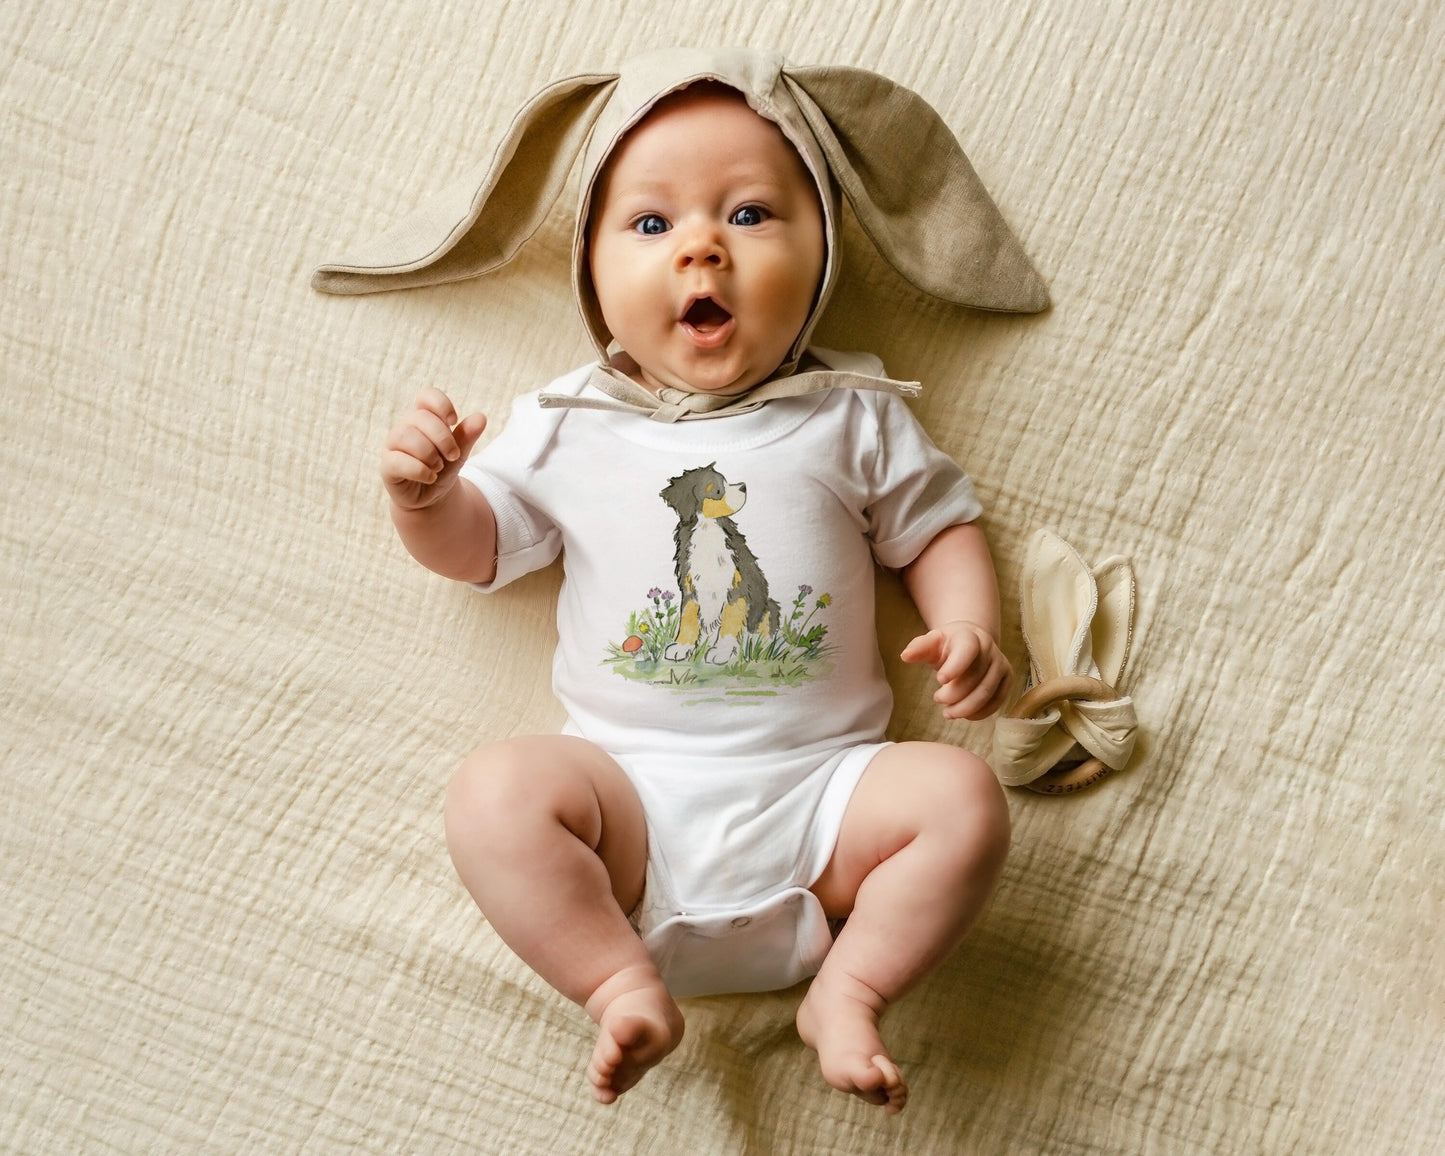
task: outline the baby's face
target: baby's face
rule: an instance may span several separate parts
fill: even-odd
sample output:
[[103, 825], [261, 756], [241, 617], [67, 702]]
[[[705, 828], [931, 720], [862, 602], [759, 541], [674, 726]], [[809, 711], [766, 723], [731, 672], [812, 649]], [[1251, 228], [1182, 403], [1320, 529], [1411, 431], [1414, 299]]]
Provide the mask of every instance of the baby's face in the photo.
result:
[[781, 364], [808, 317], [825, 261], [824, 225], [816, 187], [797, 152], [774, 124], [752, 111], [740, 96], [705, 88], [668, 100], [626, 136], [608, 162], [589, 226], [589, 267], [603, 317], [618, 343], [640, 365], [642, 384], [718, 394], [737, 394], [766, 379]]

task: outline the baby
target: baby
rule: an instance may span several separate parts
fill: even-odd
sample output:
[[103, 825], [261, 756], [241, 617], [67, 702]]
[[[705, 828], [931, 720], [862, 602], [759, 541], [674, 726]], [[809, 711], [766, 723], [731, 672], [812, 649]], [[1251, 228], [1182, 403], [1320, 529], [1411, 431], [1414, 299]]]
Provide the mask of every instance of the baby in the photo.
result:
[[1012, 671], [1000, 648], [997, 584], [969, 479], [928, 441], [874, 358], [806, 346], [837, 266], [835, 191], [796, 139], [717, 70], [652, 98], [616, 135], [585, 193], [574, 276], [585, 317], [609, 349], [604, 359], [518, 400], [504, 432], [471, 455], [488, 422], [428, 388], [389, 434], [380, 467], [396, 528], [410, 554], [436, 573], [489, 590], [565, 554], [554, 685], [569, 714], [564, 733], [488, 743], [465, 758], [446, 795], [446, 833], [455, 868], [489, 923], [520, 957], [598, 1025], [587, 1076], [596, 1099], [609, 1104], [679, 1045], [685, 1025], [676, 999], [716, 992], [780, 989], [814, 976], [795, 1019], [828, 1084], [898, 1113], [908, 1090], [879, 1033], [880, 1016], [954, 949], [988, 900], [1010, 841], [1007, 802], [987, 763], [952, 744], [884, 741], [891, 703], [872, 624], [874, 560], [898, 570], [927, 628], [901, 654], [936, 671], [935, 699], [947, 719], [985, 719], [1005, 702]]

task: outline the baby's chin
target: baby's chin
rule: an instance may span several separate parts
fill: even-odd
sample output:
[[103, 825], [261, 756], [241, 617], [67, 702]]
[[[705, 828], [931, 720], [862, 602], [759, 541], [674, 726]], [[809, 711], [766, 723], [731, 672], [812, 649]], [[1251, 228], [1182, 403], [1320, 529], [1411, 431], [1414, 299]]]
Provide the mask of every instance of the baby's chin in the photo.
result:
[[639, 366], [638, 373], [634, 375], [646, 387], [655, 392], [660, 388], [667, 387], [689, 393], [696, 393], [722, 397], [740, 396], [773, 376], [777, 370], [776, 364], [772, 369], [761, 371], [751, 368], [729, 378], [726, 374], [686, 373], [659, 366]]

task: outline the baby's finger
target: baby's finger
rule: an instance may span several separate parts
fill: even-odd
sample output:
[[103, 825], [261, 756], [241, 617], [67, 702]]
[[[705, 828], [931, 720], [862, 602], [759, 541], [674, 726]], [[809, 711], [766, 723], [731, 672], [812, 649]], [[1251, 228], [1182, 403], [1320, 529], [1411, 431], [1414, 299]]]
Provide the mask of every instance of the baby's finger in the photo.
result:
[[420, 434], [429, 443], [444, 462], [457, 460], [461, 455], [461, 449], [458, 445], [452, 429], [445, 421], [430, 411], [419, 409], [411, 413], [409, 424], [412, 429]]
[[[447, 463], [443, 450], [436, 443], [437, 432], [435, 428], [425, 430], [414, 424], [404, 424], [394, 430], [386, 445], [387, 451], [398, 451], [413, 457], [434, 471], [443, 470]], [[432, 422], [439, 421], [433, 415], [424, 415]], [[446, 438], [451, 439], [450, 431], [446, 431]]]
[[916, 637], [907, 644], [900, 654], [902, 661], [910, 663], [926, 663], [936, 667], [942, 659], [942, 635], [937, 631], [930, 631], [927, 633]]
[[381, 470], [383, 482], [390, 485], [396, 485], [410, 482], [430, 486], [437, 480], [438, 471], [411, 454], [395, 449], [388, 449], [382, 456]]
[[434, 387], [425, 387], [418, 393], [415, 403], [416, 408], [427, 411], [435, 415], [450, 428], [458, 422], [455, 408], [446, 394]]
[[983, 674], [985, 653], [977, 635], [971, 632], [965, 632], [953, 636], [953, 642], [938, 669], [938, 677], [941, 684], [967, 678], [971, 674], [976, 678]]
[[944, 712], [946, 718], [980, 720], [988, 717], [1002, 706], [1012, 678], [1012, 671], [1006, 661], [998, 661], [992, 664], [980, 680], [953, 704], [945, 707]]
[[456, 425], [452, 432], [460, 451], [460, 457], [464, 459], [470, 455], [472, 449], [487, 427], [487, 419], [482, 413], [475, 413], [468, 416]]
[[978, 684], [978, 680], [974, 678], [962, 678], [945, 681], [933, 695], [933, 700], [942, 706], [947, 707], [955, 706], [974, 690]]

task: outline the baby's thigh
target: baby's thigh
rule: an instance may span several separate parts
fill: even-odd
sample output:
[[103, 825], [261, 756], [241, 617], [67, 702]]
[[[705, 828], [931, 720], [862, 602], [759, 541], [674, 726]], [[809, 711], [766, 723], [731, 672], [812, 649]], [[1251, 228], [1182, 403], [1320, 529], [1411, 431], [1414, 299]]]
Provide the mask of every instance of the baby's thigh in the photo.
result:
[[637, 792], [617, 762], [591, 742], [564, 734], [519, 737], [484, 745], [471, 752], [460, 765], [447, 792], [445, 817], [449, 844], [485, 844], [501, 854], [526, 855], [557, 839], [570, 836], [596, 853], [608, 870], [617, 899], [626, 912], [640, 899], [645, 877], [647, 846], [645, 817]]

